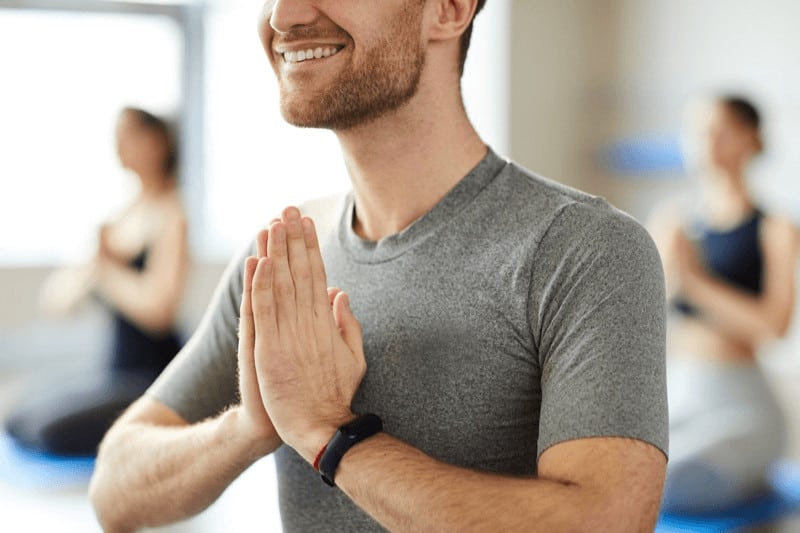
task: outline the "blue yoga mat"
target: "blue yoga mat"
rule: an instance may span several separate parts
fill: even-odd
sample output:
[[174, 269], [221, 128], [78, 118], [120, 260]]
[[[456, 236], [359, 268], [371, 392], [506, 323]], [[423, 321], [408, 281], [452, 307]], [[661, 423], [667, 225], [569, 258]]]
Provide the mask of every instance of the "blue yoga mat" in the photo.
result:
[[800, 513], [800, 465], [787, 462], [779, 462], [770, 470], [769, 478], [771, 489], [770, 493], [756, 500], [732, 509], [705, 514], [690, 515], [662, 514], [656, 529], [656, 533], [722, 533], [760, 524], [771, 522], [796, 513]]
[[93, 471], [95, 459], [91, 457], [80, 458], [59, 456], [32, 451], [19, 446], [13, 439], [3, 433], [0, 437], [0, 482], [9, 486], [27, 489], [39, 489], [64, 488], [85, 485], [89, 480]]

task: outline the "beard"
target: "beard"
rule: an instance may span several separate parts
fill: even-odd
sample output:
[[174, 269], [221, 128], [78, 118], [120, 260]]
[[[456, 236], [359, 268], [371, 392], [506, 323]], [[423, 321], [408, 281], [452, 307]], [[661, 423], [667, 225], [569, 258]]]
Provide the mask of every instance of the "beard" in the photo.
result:
[[[369, 49], [357, 64], [352, 63], [331, 82], [330, 86], [315, 94], [305, 93], [301, 90], [295, 92], [287, 89], [284, 83], [280, 83], [281, 103], [281, 113], [286, 121], [298, 127], [321, 128], [343, 131], [365, 124], [401, 107], [415, 95], [418, 89], [425, 61], [425, 51], [420, 35], [422, 12], [418, 2], [411, 1], [403, 7], [393, 26], [394, 30]], [[339, 30], [341, 35], [346, 35], [351, 44], [353, 39], [343, 30]]]

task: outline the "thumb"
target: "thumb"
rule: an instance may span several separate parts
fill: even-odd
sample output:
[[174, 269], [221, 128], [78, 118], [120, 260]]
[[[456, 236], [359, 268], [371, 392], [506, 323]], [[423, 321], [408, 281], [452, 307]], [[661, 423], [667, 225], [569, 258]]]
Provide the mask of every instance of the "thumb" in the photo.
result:
[[350, 307], [349, 295], [342, 291], [335, 295], [333, 303], [333, 312], [335, 322], [345, 342], [353, 353], [363, 358], [363, 350], [361, 325], [354, 315]]

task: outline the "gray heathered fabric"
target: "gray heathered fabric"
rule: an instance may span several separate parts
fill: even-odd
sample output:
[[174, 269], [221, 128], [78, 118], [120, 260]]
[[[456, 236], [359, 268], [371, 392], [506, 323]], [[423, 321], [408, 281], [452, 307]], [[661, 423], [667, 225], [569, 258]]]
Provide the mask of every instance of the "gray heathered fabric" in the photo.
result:
[[[355, 314], [362, 321], [368, 370], [353, 406], [355, 412], [375, 412], [383, 418], [386, 431], [445, 463], [511, 475], [535, 475], [538, 456], [550, 446], [567, 440], [600, 436], [623, 436], [648, 441], [666, 453], [668, 424], [665, 382], [665, 308], [662, 270], [657, 251], [645, 230], [631, 218], [599, 199], [530, 174], [490, 153], [432, 210], [402, 232], [375, 243], [363, 241], [350, 229], [354, 206], [348, 197], [338, 225], [325, 240], [323, 248], [330, 284], [348, 290]], [[244, 253], [233, 261], [220, 285], [207, 316], [197, 334], [148, 392], [192, 422], [202, 420], [236, 401], [236, 334]], [[285, 445], [276, 454], [284, 531], [348, 531], [381, 530], [377, 524], [338, 490], [325, 486], [309, 465]]]

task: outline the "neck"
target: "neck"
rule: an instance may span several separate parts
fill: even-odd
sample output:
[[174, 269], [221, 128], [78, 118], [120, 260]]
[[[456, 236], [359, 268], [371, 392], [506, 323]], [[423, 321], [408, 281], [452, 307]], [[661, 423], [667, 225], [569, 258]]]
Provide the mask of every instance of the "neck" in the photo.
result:
[[719, 226], [727, 226], [734, 225], [752, 212], [754, 208], [753, 203], [746, 186], [743, 173], [739, 169], [731, 170], [717, 170], [710, 174], [704, 185], [704, 203], [712, 224]]
[[433, 208], [487, 153], [487, 148], [468, 120], [459, 93], [444, 96], [421, 84], [418, 93], [403, 107], [369, 123], [344, 131], [336, 131], [353, 187], [356, 209], [354, 230], [362, 238], [374, 241], [399, 232]]
[[145, 199], [154, 199], [169, 193], [175, 189], [175, 181], [161, 171], [153, 170], [145, 170], [136, 172], [140, 180], [141, 188], [139, 196]]

